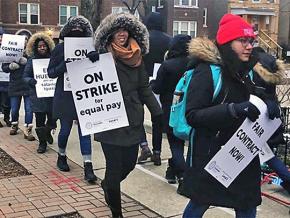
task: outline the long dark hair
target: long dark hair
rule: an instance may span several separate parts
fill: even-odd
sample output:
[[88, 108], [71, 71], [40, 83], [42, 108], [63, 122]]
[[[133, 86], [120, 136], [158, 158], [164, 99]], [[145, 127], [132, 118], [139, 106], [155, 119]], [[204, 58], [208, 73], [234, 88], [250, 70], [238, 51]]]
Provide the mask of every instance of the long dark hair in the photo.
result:
[[222, 68], [223, 72], [226, 72], [232, 77], [239, 80], [247, 75], [250, 70], [249, 64], [250, 63], [241, 61], [236, 53], [232, 48], [231, 46], [231, 42], [229, 42], [223, 45], [217, 45], [218, 48], [222, 59]]

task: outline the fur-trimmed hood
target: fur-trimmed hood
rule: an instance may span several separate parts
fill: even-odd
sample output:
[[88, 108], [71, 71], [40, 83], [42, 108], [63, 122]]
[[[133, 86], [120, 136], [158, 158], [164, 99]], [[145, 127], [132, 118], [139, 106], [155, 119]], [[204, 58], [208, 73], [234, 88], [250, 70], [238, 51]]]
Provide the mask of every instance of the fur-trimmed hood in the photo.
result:
[[35, 56], [36, 53], [35, 48], [35, 43], [40, 39], [44, 41], [45, 41], [48, 46], [49, 52], [50, 52], [54, 49], [55, 45], [54, 41], [52, 39], [49, 35], [44, 32], [39, 32], [34, 34], [33, 34], [29, 40], [26, 47], [26, 53], [28, 56], [29, 57]]
[[93, 34], [93, 29], [91, 25], [91, 24], [88, 19], [83, 16], [73, 16], [75, 17], [70, 17], [66, 23], [63, 27], [60, 32], [60, 36], [59, 38], [63, 40], [65, 36], [66, 37], [67, 37], [73, 28], [80, 27], [84, 32], [84, 37], [91, 37]]
[[143, 55], [148, 53], [149, 51], [149, 34], [147, 29], [144, 24], [139, 21], [135, 16], [127, 13], [121, 13], [117, 14], [112, 14], [108, 15], [105, 19], [103, 19], [101, 23], [97, 29], [95, 33], [95, 47], [97, 51], [101, 52], [105, 52], [107, 51], [107, 47], [110, 42], [110, 38], [115, 31], [121, 28], [122, 28], [126, 29], [129, 33], [129, 37], [130, 37], [134, 38], [137, 42], [141, 49], [141, 52]]
[[[210, 40], [206, 38], [202, 38], [198, 37], [193, 39], [192, 39], [188, 46], [189, 56], [193, 58], [197, 58], [203, 61], [221, 65], [222, 64], [222, 60], [218, 49], [216, 45]], [[285, 68], [283, 62], [277, 59], [276, 63], [278, 67], [278, 70], [274, 73], [272, 73], [262, 66], [259, 62], [255, 65], [253, 69], [265, 82], [277, 85], [282, 84], [284, 83], [285, 73]]]

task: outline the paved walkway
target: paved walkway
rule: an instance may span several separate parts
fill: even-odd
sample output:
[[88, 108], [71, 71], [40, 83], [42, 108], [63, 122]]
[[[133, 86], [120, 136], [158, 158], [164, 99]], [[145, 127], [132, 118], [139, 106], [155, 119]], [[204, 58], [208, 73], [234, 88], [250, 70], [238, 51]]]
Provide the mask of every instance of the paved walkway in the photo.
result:
[[[103, 192], [100, 186], [100, 180], [94, 185], [87, 184], [83, 179], [83, 168], [73, 162], [69, 161], [71, 172], [61, 172], [57, 170], [55, 165], [57, 156], [56, 152], [49, 148], [46, 154], [36, 154], [37, 141], [29, 142], [23, 139], [23, 134], [21, 133], [15, 136], [9, 136], [9, 128], [0, 128], [0, 147], [29, 171], [32, 175], [4, 179], [0, 180], [0, 217], [54, 217], [61, 217], [61, 215], [77, 212], [82, 216], [86, 218], [95, 217], [110, 217], [111, 213], [105, 202]], [[129, 197], [123, 194], [122, 199], [123, 213], [124, 217], [136, 217], [140, 218], [153, 217], [162, 217]]]

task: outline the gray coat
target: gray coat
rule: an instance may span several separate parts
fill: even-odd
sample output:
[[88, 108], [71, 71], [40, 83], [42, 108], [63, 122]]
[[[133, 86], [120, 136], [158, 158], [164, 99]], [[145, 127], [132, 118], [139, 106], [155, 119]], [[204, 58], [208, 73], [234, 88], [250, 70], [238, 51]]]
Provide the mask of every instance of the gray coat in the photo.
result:
[[96, 134], [94, 139], [100, 142], [105, 143], [122, 146], [128, 146], [140, 143], [142, 137], [144, 133], [143, 125], [144, 119], [144, 108], [143, 103], [147, 106], [153, 116], [157, 116], [163, 113], [158, 103], [153, 94], [148, 82], [148, 77], [143, 64], [139, 67], [135, 68], [132, 68], [117, 60], [116, 63], [116, 67], [119, 80], [123, 97], [127, 115], [128, 116], [129, 126]]

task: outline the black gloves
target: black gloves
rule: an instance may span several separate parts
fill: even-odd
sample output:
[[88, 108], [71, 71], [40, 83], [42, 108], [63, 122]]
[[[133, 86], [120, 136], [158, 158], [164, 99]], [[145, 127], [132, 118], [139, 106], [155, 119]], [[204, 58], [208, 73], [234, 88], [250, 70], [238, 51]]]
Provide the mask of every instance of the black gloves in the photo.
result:
[[88, 58], [93, 62], [95, 62], [99, 60], [99, 53], [96, 51], [92, 51], [90, 52], [85, 56]]
[[267, 106], [268, 113], [269, 119], [273, 120], [275, 118], [279, 118], [280, 116], [280, 109], [278, 103], [274, 102], [276, 101], [270, 100], [265, 100], [265, 103]]
[[253, 53], [250, 57], [250, 58], [247, 64], [248, 68], [249, 69], [253, 69], [255, 65], [256, 65], [259, 60], [259, 57], [257, 55], [253, 55]]
[[37, 84], [37, 80], [36, 80], [33, 78], [32, 77], [29, 81], [29, 85], [33, 87], [34, 86]]
[[232, 116], [236, 118], [245, 117], [249, 118], [253, 123], [259, 116], [260, 114], [260, 112], [256, 106], [250, 102], [248, 101], [245, 102], [239, 103], [233, 103], [229, 104], [229, 110]]

